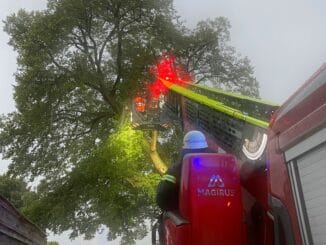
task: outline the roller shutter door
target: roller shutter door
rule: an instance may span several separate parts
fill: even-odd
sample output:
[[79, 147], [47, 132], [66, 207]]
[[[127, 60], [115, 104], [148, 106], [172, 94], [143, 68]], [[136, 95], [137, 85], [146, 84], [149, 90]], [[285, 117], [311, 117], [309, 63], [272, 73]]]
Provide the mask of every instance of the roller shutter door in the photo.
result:
[[326, 244], [326, 144], [324, 144], [311, 150], [300, 157], [296, 160], [299, 177], [301, 184], [302, 194], [304, 202], [306, 216], [308, 220], [308, 224], [310, 227], [311, 236], [313, 241], [313, 244], [318, 245]]

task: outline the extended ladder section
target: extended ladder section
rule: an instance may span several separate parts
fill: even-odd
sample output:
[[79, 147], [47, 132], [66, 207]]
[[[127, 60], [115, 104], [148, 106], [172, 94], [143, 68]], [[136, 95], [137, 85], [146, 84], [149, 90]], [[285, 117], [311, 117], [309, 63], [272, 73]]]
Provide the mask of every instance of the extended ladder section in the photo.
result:
[[164, 79], [160, 79], [164, 85], [168, 87], [169, 91], [166, 97], [166, 106], [185, 123], [189, 123], [194, 127], [203, 130], [214, 138], [217, 143], [226, 151], [234, 154], [241, 158], [245, 158], [251, 160], [256, 160], [262, 157], [267, 143], [267, 137], [266, 132], [273, 113], [279, 108], [279, 105], [261, 100], [224, 91], [200, 85], [188, 83], [181, 85], [174, 84]]

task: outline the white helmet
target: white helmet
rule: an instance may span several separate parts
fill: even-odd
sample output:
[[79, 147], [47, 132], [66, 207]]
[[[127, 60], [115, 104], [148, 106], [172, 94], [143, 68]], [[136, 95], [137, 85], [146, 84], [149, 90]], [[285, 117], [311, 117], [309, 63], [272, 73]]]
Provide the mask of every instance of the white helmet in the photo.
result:
[[183, 144], [183, 149], [198, 149], [207, 148], [208, 146], [205, 136], [202, 132], [194, 130], [193, 131], [189, 131], [184, 137]]

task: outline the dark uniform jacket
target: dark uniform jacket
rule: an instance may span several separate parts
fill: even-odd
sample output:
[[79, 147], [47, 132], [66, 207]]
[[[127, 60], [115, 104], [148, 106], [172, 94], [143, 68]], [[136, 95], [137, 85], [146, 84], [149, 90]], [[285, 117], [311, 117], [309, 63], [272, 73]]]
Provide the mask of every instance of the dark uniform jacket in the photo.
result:
[[156, 201], [159, 207], [166, 211], [178, 210], [179, 189], [181, 176], [183, 158], [186, 154], [193, 153], [205, 153], [209, 152], [208, 148], [204, 148], [202, 149], [183, 149], [180, 160], [170, 166], [167, 171], [163, 176], [157, 188], [157, 192]]

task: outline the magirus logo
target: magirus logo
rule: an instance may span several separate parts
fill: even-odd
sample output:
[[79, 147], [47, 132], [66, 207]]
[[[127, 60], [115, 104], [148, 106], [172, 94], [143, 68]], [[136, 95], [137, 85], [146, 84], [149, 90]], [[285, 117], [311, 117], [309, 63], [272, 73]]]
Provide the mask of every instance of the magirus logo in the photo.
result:
[[225, 184], [223, 180], [220, 176], [220, 175], [215, 174], [217, 175], [212, 175], [208, 183], [207, 188], [197, 188], [197, 194], [198, 196], [221, 197], [233, 197], [235, 194], [235, 189], [233, 189], [225, 188]]
[[223, 181], [221, 177], [218, 175], [212, 175], [208, 184], [208, 187], [211, 188], [215, 187], [224, 188], [224, 186], [225, 186]]

